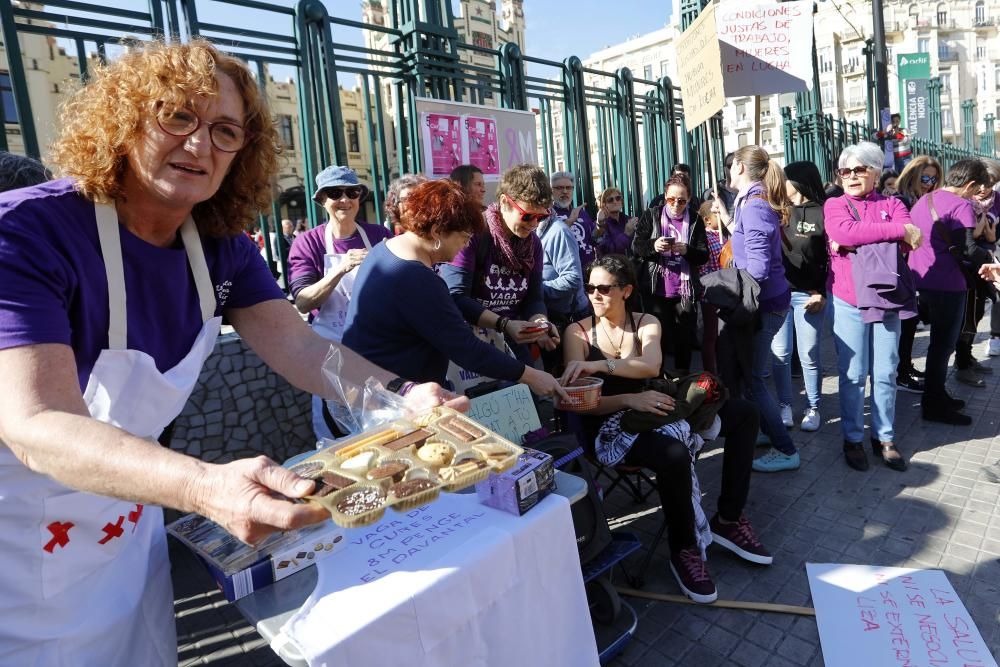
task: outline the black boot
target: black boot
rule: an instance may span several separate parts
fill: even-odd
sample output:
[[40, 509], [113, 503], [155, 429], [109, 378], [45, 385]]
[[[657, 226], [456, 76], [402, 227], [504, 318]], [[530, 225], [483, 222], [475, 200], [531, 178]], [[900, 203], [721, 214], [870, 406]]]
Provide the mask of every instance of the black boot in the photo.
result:
[[845, 440], [843, 444], [843, 449], [846, 462], [852, 468], [859, 471], [867, 471], [869, 468], [869, 463], [862, 443], [853, 443]]

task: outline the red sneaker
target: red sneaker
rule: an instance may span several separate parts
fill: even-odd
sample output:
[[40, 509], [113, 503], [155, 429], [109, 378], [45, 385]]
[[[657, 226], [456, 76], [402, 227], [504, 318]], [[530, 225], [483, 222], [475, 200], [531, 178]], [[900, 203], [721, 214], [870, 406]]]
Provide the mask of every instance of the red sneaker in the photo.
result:
[[738, 522], [726, 524], [721, 522], [717, 513], [710, 521], [710, 527], [714, 542], [727, 549], [744, 559], [757, 564], [768, 565], [773, 562], [773, 557], [763, 546], [757, 537], [748, 519], [742, 514]]
[[698, 547], [691, 547], [671, 556], [670, 561], [670, 568], [678, 584], [685, 595], [695, 602], [704, 604], [708, 604], [717, 600], [717, 591], [699, 551]]

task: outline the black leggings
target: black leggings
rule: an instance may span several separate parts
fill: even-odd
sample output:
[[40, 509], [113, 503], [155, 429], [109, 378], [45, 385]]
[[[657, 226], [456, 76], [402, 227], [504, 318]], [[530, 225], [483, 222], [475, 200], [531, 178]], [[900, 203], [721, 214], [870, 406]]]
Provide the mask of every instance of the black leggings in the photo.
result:
[[[661, 348], [663, 356], [663, 367], [686, 372], [690, 369], [693, 343], [696, 336], [696, 318], [690, 300], [678, 297], [668, 298], [653, 296], [648, 298], [649, 312], [657, 317], [661, 324]], [[667, 362], [668, 353], [675, 361], [671, 367]]]
[[[691, 496], [690, 458], [687, 447], [681, 442], [655, 432], [648, 432], [640, 435], [625, 457], [625, 464], [648, 468], [656, 474], [657, 488], [667, 525], [669, 545], [672, 555], [695, 545], [694, 513]], [[748, 496], [755, 441], [759, 426], [759, 415], [753, 403], [740, 399], [730, 399], [719, 412], [721, 423], [720, 438], [724, 436], [722, 482], [718, 505], [719, 516], [728, 521], [736, 521], [741, 517]]]

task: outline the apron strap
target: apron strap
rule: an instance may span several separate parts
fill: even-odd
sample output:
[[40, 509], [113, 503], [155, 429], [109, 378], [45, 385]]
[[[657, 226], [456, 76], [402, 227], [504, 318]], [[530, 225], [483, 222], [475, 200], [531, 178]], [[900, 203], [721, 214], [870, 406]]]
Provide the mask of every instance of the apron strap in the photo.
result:
[[215, 312], [217, 305], [215, 293], [205, 257], [204, 251], [200, 236], [192, 217], [188, 216], [180, 230], [181, 236], [198, 293], [203, 323], [215, 317]]
[[99, 241], [104, 262], [108, 286], [109, 304], [109, 350], [127, 350], [127, 336], [126, 295], [123, 262], [117, 213], [112, 204], [95, 204], [95, 212]]
[[[328, 255], [332, 255], [337, 254], [333, 242], [333, 230], [330, 222], [327, 222], [324, 231], [325, 248]], [[362, 240], [366, 250], [371, 250], [371, 246], [370, 241], [364, 229], [359, 223], [355, 223], [357, 232], [360, 236]]]
[[[113, 205], [95, 203], [95, 212], [99, 241], [104, 261], [109, 293], [109, 350], [127, 350], [127, 299], [118, 215]], [[197, 290], [203, 324], [214, 317], [217, 304], [200, 237], [193, 219], [189, 216], [180, 229], [181, 236]]]

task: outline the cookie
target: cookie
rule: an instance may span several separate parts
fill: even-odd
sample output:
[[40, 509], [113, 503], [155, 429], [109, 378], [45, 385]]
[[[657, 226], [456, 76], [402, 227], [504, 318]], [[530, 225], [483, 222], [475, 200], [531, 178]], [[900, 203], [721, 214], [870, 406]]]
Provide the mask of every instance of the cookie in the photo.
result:
[[380, 489], [372, 487], [366, 487], [347, 493], [337, 504], [337, 510], [342, 514], [348, 516], [356, 516], [380, 508], [385, 500], [385, 496]]
[[495, 462], [504, 460], [512, 456], [513, 452], [505, 446], [494, 443], [485, 443], [475, 447], [491, 461]]
[[363, 471], [369, 468], [376, 457], [376, 453], [371, 451], [364, 451], [353, 456], [341, 463], [340, 467], [345, 470], [352, 470]]
[[334, 472], [327, 471], [321, 474], [316, 481], [316, 489], [312, 495], [319, 497], [324, 497], [336, 491], [346, 488], [357, 483], [355, 480]]
[[307, 479], [316, 479], [321, 471], [323, 470], [323, 463], [316, 461], [309, 461], [296, 464], [289, 468], [290, 471], [298, 475]]
[[470, 422], [453, 416], [449, 416], [437, 421], [436, 426], [450, 435], [463, 442], [470, 443], [484, 436], [486, 432], [481, 429]]
[[400, 461], [389, 461], [378, 466], [370, 470], [367, 474], [368, 479], [374, 481], [389, 478], [394, 482], [398, 482], [402, 480], [404, 473], [410, 468], [407, 463]]
[[440, 467], [446, 466], [452, 461], [454, 454], [454, 450], [450, 445], [440, 442], [428, 442], [417, 450], [417, 456], [423, 461], [431, 465]]
[[384, 447], [391, 451], [398, 451], [414, 445], [419, 446], [423, 444], [432, 434], [424, 429], [419, 429], [411, 433], [398, 439], [385, 444]]
[[433, 489], [436, 485], [433, 481], [423, 478], [417, 478], [397, 483], [390, 488], [390, 493], [395, 497], [400, 499], [408, 497], [426, 490]]
[[446, 467], [441, 469], [438, 474], [442, 481], [449, 483], [453, 483], [462, 476], [487, 467], [487, 462], [479, 459], [465, 459], [452, 466]]

